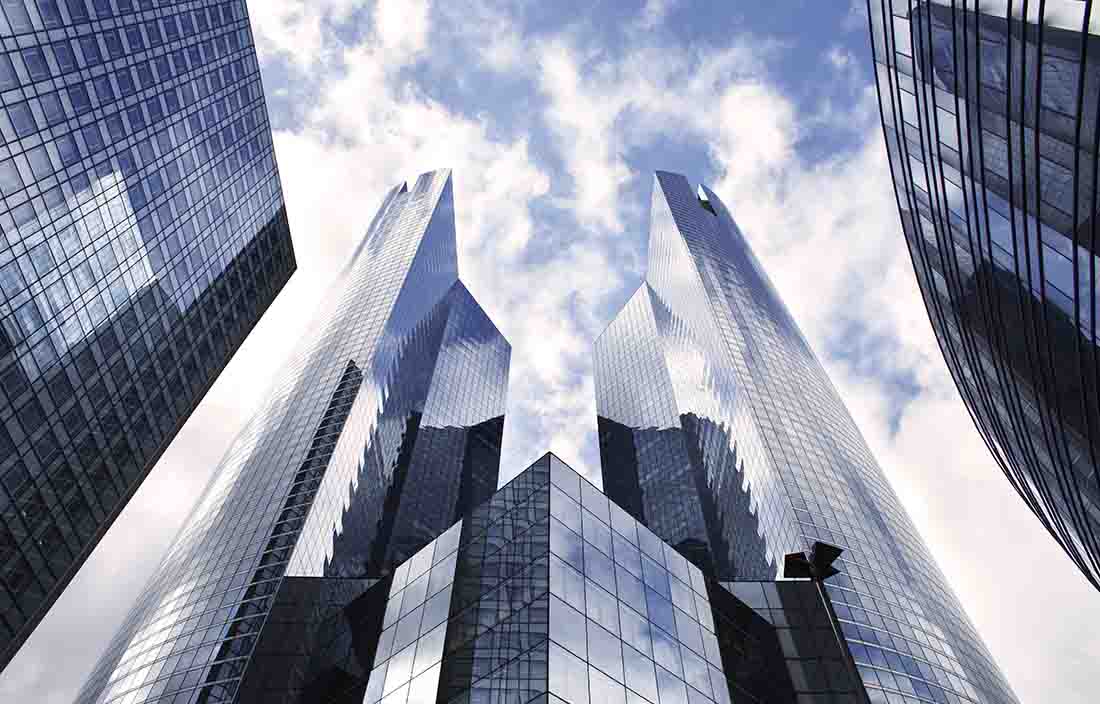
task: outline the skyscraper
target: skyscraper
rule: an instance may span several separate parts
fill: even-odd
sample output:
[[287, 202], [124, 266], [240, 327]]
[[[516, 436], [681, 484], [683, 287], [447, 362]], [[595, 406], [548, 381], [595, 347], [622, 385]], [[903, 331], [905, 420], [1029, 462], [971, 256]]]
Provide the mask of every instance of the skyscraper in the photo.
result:
[[1016, 699], [919, 536], [823, 369], [770, 282], [724, 204], [705, 186], [695, 192], [683, 176], [659, 172], [654, 185], [647, 279], [596, 342], [595, 371], [603, 483], [608, 496], [708, 573], [723, 580], [778, 577], [784, 553], [805, 551], [815, 540], [842, 546], [841, 574], [829, 581], [828, 592], [872, 702], [905, 701], [1008, 703]]
[[843, 647], [832, 634], [827, 610], [809, 581], [741, 582], [732, 587], [743, 599], [712, 580], [553, 455], [548, 453], [394, 570], [391, 576], [376, 581], [290, 577], [282, 583], [235, 700], [241, 704], [418, 704], [473, 702], [530, 702], [549, 694], [565, 704], [729, 704], [733, 702], [865, 704], [866, 694], [844, 663]]
[[0, 667], [7, 663], [69, 581], [294, 270], [295, 262], [245, 2], [152, 3], [147, 0], [41, 2], [6, 0], [0, 4], [0, 284]]
[[1097, 188], [1098, 96], [1100, 92], [1100, 41], [1082, 3], [1036, 3], [1028, 18], [924, 2], [910, 9], [872, 2], [871, 27], [882, 119], [903, 229], [929, 315], [955, 382], [982, 436], [1015, 489], [1086, 576], [1100, 589], [1100, 375], [1097, 316]]
[[332, 289], [327, 305], [259, 409], [223, 458], [206, 492], [86, 684], [79, 702], [232, 701], [284, 577], [343, 580], [350, 591], [392, 574], [393, 568], [440, 534], [469, 509], [484, 501], [496, 488], [511, 348], [458, 278], [451, 174], [440, 171], [421, 175], [411, 190], [402, 185], [389, 192], [347, 268]]

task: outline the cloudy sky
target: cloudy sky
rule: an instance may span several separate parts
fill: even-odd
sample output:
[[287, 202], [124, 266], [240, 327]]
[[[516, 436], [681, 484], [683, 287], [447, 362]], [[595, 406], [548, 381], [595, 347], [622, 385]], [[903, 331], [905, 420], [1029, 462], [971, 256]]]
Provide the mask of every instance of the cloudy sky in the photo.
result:
[[237, 430], [244, 423], [391, 185], [436, 167], [454, 168], [461, 276], [514, 346], [503, 481], [550, 448], [598, 482], [590, 344], [634, 289], [645, 270], [646, 227], [653, 169], [673, 170], [710, 185], [727, 203], [829, 371], [911, 514], [1023, 702], [1095, 702], [1094, 666], [1100, 659], [1100, 595], [1091, 589], [1017, 499], [985, 450], [950, 380], [920, 302], [899, 228], [875, 103], [863, 0], [796, 1], [560, 0], [523, 5], [492, 0], [254, 0], [250, 6], [300, 268], [55, 607], [0, 678], [0, 701], [68, 704], [117, 627]]

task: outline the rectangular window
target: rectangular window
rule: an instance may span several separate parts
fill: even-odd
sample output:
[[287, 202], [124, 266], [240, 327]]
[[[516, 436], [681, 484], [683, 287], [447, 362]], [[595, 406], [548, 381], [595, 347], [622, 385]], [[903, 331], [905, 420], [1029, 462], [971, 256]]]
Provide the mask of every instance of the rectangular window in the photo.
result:
[[140, 27], [135, 26], [125, 28], [127, 44], [129, 45], [131, 53], [145, 49], [145, 42]]
[[66, 0], [70, 16], [73, 21], [85, 21], [89, 19], [89, 14], [84, 0]]
[[37, 81], [50, 77], [51, 73], [43, 51], [37, 47], [22, 50], [22, 56], [26, 69], [32, 80]]
[[56, 0], [37, 0], [37, 6], [45, 28], [51, 28], [61, 26], [62, 18]]
[[8, 90], [19, 86], [19, 81], [13, 65], [8, 54], [4, 53], [0, 53], [0, 90]]
[[112, 102], [115, 98], [113, 87], [109, 75], [96, 77], [93, 82], [96, 95], [101, 104]]
[[89, 94], [85, 85], [77, 84], [68, 87], [68, 96], [75, 112], [79, 114], [92, 108]]
[[119, 92], [124, 96], [132, 95], [136, 90], [134, 80], [129, 68], [122, 68], [114, 75], [119, 88]]
[[122, 41], [121, 35], [118, 30], [105, 30], [102, 35], [110, 58], [119, 58], [125, 54], [125, 48]]
[[37, 131], [37, 126], [32, 112], [28, 103], [22, 102], [9, 107], [8, 114], [16, 134], [20, 136], [27, 136]]
[[102, 57], [99, 46], [97, 36], [92, 36], [80, 37], [79, 41], [86, 65], [91, 66], [102, 63]]
[[160, 28], [158, 22], [154, 21], [145, 24], [145, 30], [150, 42], [151, 46], [157, 46], [163, 43], [163, 40]]
[[29, 16], [22, 0], [0, 0], [0, 4], [11, 27], [16, 32], [26, 32], [33, 31], [33, 26]]
[[53, 51], [55, 60], [62, 72], [68, 72], [77, 69], [75, 54], [69, 41], [60, 41], [52, 44], [51, 47]]
[[65, 111], [60, 97], [55, 93], [51, 93], [40, 97], [39, 101], [45, 117], [47, 125], [53, 125], [65, 120]]

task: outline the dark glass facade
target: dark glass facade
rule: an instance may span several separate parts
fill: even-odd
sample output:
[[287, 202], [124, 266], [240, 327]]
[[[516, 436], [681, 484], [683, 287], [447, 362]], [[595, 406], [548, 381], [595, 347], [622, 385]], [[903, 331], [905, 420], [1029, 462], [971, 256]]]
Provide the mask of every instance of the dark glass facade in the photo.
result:
[[254, 48], [244, 1], [172, 3], [141, 0], [5, 0], [0, 3], [0, 313], [0, 667], [8, 662], [87, 556], [296, 267]]
[[1098, 244], [1096, 228], [1100, 81], [1100, 39], [1090, 27], [1086, 3], [1060, 3], [1038, 22], [1044, 4], [1034, 2], [1027, 19], [928, 3], [871, 2], [871, 29], [884, 131], [904, 233], [928, 312], [951, 373], [979, 431], [1014, 488], [1086, 576], [1100, 589], [1100, 375], [1097, 312], [1100, 290], [1096, 285]]
[[[291, 577], [283, 582], [238, 693], [240, 704], [411, 704], [552, 701], [579, 704], [687, 704], [754, 702], [836, 704], [867, 701], [857, 680], [844, 665], [845, 651], [830, 629], [828, 613], [811, 582], [717, 584], [554, 456], [547, 454], [384, 578], [376, 581]], [[751, 606], [730, 592], [745, 590], [758, 606]]]
[[658, 172], [654, 186], [647, 279], [595, 343], [595, 374], [603, 484], [609, 496], [706, 572], [723, 580], [771, 580], [779, 576], [785, 553], [805, 551], [817, 540], [844, 548], [839, 575], [827, 583], [829, 595], [872, 702], [978, 702], [985, 704], [1016, 702], [1015, 697], [932, 558], [823, 369], [723, 203], [706, 187], [694, 190], [683, 176]]
[[[329, 302], [258, 410], [222, 460], [209, 487], [78, 697], [79, 702], [172, 702], [205, 703], [234, 701], [253, 651], [278, 654], [283, 639], [258, 643], [266, 621], [285, 631], [304, 627], [294, 611], [305, 599], [319, 614], [332, 615], [334, 603], [379, 579], [392, 579], [394, 570], [471, 508], [484, 502], [496, 488], [511, 348], [458, 279], [453, 194], [449, 171], [423, 174], [410, 189], [403, 184], [389, 192], [352, 260], [329, 293]], [[275, 598], [283, 583], [299, 585]], [[340, 633], [327, 626], [336, 649]]]

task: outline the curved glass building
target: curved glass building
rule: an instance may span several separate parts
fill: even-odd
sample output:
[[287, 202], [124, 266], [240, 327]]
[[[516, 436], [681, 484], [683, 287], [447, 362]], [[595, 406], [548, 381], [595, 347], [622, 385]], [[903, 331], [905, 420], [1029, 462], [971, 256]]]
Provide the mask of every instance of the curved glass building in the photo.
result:
[[139, 2], [3, 0], [0, 5], [0, 665], [6, 665], [87, 558], [258, 320], [296, 268], [253, 39], [244, 1]]
[[1085, 575], [1100, 589], [1100, 345], [1098, 331], [1098, 154], [1100, 139], [1100, 16], [1088, 18], [1090, 2], [983, 3], [980, 12], [961, 2], [895, 2], [869, 2], [876, 74], [884, 131], [903, 229], [928, 312], [951, 373], [979, 431], [1014, 488]]
[[259, 410], [231, 446], [202, 497], [142, 595], [102, 657], [77, 700], [83, 704], [115, 702], [232, 702], [284, 577], [328, 578], [361, 588], [387, 575], [496, 490], [511, 347], [458, 279], [453, 194], [449, 171], [424, 173], [410, 190], [404, 184], [388, 193], [356, 253], [334, 287], [326, 305]]
[[722, 581], [777, 578], [786, 553], [805, 551], [817, 540], [844, 548], [838, 575], [826, 584], [844, 636], [872, 702], [1010, 704], [1017, 700], [915, 528], [825, 372], [725, 206], [708, 188], [693, 189], [681, 175], [657, 172], [652, 201], [648, 271], [645, 281], [595, 344], [595, 377], [603, 485], [608, 496], [704, 571]]

